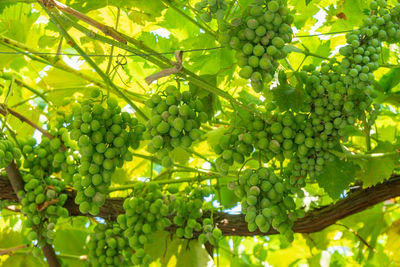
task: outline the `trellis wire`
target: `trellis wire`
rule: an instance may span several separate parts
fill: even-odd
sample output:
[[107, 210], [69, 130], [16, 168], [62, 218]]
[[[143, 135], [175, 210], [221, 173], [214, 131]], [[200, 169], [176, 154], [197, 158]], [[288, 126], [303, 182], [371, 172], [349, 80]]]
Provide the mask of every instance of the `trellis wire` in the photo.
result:
[[[72, 53], [68, 53], [46, 52], [34, 52], [4, 51], [0, 51], [0, 54], [15, 55], [42, 55], [63, 56], [81, 56], [80, 54]], [[153, 53], [143, 54], [131, 54], [125, 55], [117, 54], [119, 55], [103, 54], [87, 54], [87, 56], [92, 57], [122, 57], [151, 56], [158, 55], [173, 54], [176, 52], [172, 51], [170, 52]], [[196, 52], [213, 50], [225, 48], [223, 46], [219, 46], [219, 47], [206, 48], [202, 48], [185, 50], [181, 50], [179, 51], [186, 52]]]

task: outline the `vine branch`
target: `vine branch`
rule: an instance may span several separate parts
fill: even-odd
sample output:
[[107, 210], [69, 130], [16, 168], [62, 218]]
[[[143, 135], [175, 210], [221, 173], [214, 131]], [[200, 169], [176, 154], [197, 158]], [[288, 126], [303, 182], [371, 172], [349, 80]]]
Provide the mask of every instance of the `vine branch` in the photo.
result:
[[3, 114], [1, 115], [6, 116], [8, 113], [19, 119], [21, 121], [27, 124], [41, 132], [44, 135], [50, 139], [52, 139], [55, 137], [49, 133], [41, 127], [24, 116], [16, 111], [10, 108], [6, 107], [6, 105], [2, 104], [0, 104], [0, 114]]
[[[20, 172], [14, 160], [10, 165], [5, 168], [11, 187], [11, 188], [8, 189], [15, 194], [16, 198], [16, 200], [21, 200], [17, 198], [18, 194], [19, 191], [24, 190], [24, 185], [21, 173]], [[43, 253], [47, 260], [49, 266], [52, 267], [61, 267], [56, 255], [54, 249], [50, 244], [46, 243], [45, 244], [42, 248]]]
[[103, 24], [93, 19], [66, 5], [55, 0], [38, 0], [39, 3], [43, 4], [46, 8], [50, 9], [55, 7], [56, 8], [61, 11], [71, 15], [84, 22], [102, 31], [104, 34], [109, 36], [122, 43], [126, 44], [127, 42], [118, 32], [111, 27]]
[[[296, 221], [293, 227], [293, 231], [297, 233], [311, 233], [320, 231], [328, 226], [333, 225], [339, 220], [362, 211], [374, 205], [386, 200], [400, 196], [400, 176], [395, 176], [380, 184], [368, 188], [351, 191], [346, 198], [342, 199], [331, 205], [312, 210], [306, 213], [305, 217]], [[241, 236], [270, 235], [279, 233], [273, 229], [266, 233], [261, 233], [260, 231], [250, 232], [247, 227], [247, 224], [242, 214], [229, 214], [221, 212], [213, 212], [213, 219], [218, 225], [225, 236]], [[106, 200], [105, 204], [100, 210], [99, 217], [116, 219], [118, 215], [124, 213], [123, 206], [124, 198], [110, 198]], [[16, 195], [12, 193], [11, 185], [7, 179], [0, 177], [0, 198], [4, 199], [17, 200]], [[74, 204], [74, 199], [76, 192], [70, 188], [67, 192], [69, 196], [65, 206], [68, 209], [71, 216], [90, 216], [80, 213], [78, 205]], [[172, 226], [165, 230], [174, 231], [176, 226]], [[204, 217], [210, 217], [209, 213], [205, 212]]]
[[58, 28], [61, 34], [65, 37], [68, 42], [86, 61], [97, 73], [104, 81], [106, 85], [108, 85], [134, 109], [136, 113], [146, 121], [148, 120], [148, 117], [143, 113], [139, 107], [135, 104], [120, 90], [114, 84], [111, 80], [99, 67], [82, 49], [76, 42], [69, 34], [66, 29], [62, 26], [56, 14], [54, 14], [49, 10], [47, 9], [45, 5], [39, 2]]

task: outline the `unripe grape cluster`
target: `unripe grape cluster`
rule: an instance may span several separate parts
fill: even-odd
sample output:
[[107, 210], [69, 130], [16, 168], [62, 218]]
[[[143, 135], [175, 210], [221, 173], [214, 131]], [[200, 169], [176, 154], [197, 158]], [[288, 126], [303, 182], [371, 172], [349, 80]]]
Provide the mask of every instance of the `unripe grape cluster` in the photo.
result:
[[115, 98], [107, 98], [107, 109], [100, 103], [96, 103], [87, 99], [81, 103], [75, 103], [72, 108], [73, 114], [73, 120], [70, 126], [70, 137], [78, 143], [80, 156], [80, 164], [78, 168], [78, 173], [74, 174], [73, 179], [74, 188], [78, 190], [75, 201], [79, 206], [81, 213], [88, 213], [95, 215], [99, 213], [99, 208], [104, 204], [105, 198], [105, 194], [111, 182], [111, 178], [115, 169], [123, 166], [124, 161], [128, 161], [132, 160], [132, 154], [129, 150], [129, 146], [134, 149], [138, 147], [142, 132], [144, 131], [144, 126], [138, 123], [137, 119], [132, 117], [128, 112], [122, 112]]
[[52, 177], [43, 178], [37, 178], [31, 174], [27, 174], [23, 176], [23, 181], [25, 182], [24, 191], [17, 192], [21, 198], [22, 211], [27, 217], [27, 219], [24, 226], [33, 229], [28, 233], [27, 237], [29, 241], [38, 240], [38, 244], [42, 246], [46, 243], [52, 243], [55, 236], [55, 228], [58, 218], [69, 216], [68, 210], [63, 207], [68, 197], [65, 193], [62, 193], [65, 188], [64, 182]]
[[202, 135], [200, 128], [201, 124], [208, 121], [208, 116], [204, 109], [204, 105], [201, 100], [193, 96], [190, 91], [180, 92], [175, 86], [168, 86], [165, 90], [164, 95], [155, 94], [146, 102], [146, 106], [152, 109], [151, 116], [146, 126], [147, 130], [144, 135], [144, 139], [151, 140], [146, 149], [151, 153], [155, 154], [161, 162], [163, 166], [168, 167], [172, 164], [172, 161], [169, 152], [175, 148], [180, 147], [187, 149], [191, 146], [193, 142], [199, 139]]
[[50, 140], [48, 137], [42, 136], [40, 143], [38, 144], [36, 138], [30, 137], [20, 141], [20, 143], [22, 150], [26, 157], [23, 166], [26, 169], [37, 178], [43, 178], [48, 177], [54, 173], [58, 173], [61, 169], [61, 165], [65, 162], [65, 152], [61, 149], [61, 145], [62, 141], [56, 137]]
[[90, 238], [87, 245], [88, 251], [88, 262], [93, 266], [131, 266], [130, 261], [132, 254], [131, 250], [129, 246], [128, 241], [123, 235], [123, 231], [118, 224], [114, 223], [105, 224], [99, 223], [94, 227], [94, 232], [90, 234]]
[[[170, 194], [163, 194], [159, 185], [155, 183], [139, 183], [134, 186], [132, 197], [125, 199], [123, 206], [125, 214], [119, 215], [117, 219], [118, 224], [124, 231], [124, 236], [128, 241], [130, 248], [135, 251], [131, 258], [132, 264], [139, 265], [146, 265], [150, 263], [150, 256], [145, 252], [144, 248], [146, 244], [151, 244], [154, 240], [154, 232], [160, 231], [174, 223], [177, 227], [176, 234], [177, 237], [190, 239], [194, 237], [194, 232], [201, 232], [204, 227], [205, 236], [199, 237], [202, 242], [209, 240], [215, 244], [221, 238], [222, 234], [219, 229], [211, 228], [211, 232], [207, 232], [210, 226], [203, 226], [198, 222], [201, 218], [203, 214], [202, 209], [205, 197], [209, 196], [212, 191], [209, 187], [193, 186], [187, 186], [183, 192], [179, 192], [178, 188], [174, 186], [170, 186], [167, 190]], [[209, 224], [209, 220], [205, 220], [205, 224]], [[172, 218], [172, 223], [169, 218]]]
[[16, 161], [18, 166], [19, 165], [20, 165], [21, 152], [19, 148], [11, 141], [7, 139], [0, 136], [0, 168], [4, 168], [10, 165], [15, 158]]
[[362, 26], [358, 29], [346, 34], [347, 45], [341, 48], [339, 52], [343, 57], [340, 62], [334, 59], [322, 63], [318, 71], [314, 65], [305, 66], [299, 74], [305, 86], [307, 97], [306, 101], [310, 106], [310, 112], [305, 123], [306, 127], [303, 133], [314, 132], [309, 141], [315, 146], [302, 156], [293, 159], [289, 166], [293, 171], [293, 176], [304, 176], [308, 173], [311, 179], [321, 173], [325, 161], [334, 159], [328, 150], [332, 149], [338, 145], [340, 140], [347, 141], [346, 127], [354, 124], [366, 116], [365, 112], [371, 112], [373, 92], [374, 72], [379, 66], [378, 62], [383, 41], [396, 42], [400, 41], [400, 26], [399, 22], [400, 4], [396, 5], [393, 9], [388, 10], [385, 1], [371, 1], [371, 16], [364, 19]]
[[289, 184], [281, 178], [275, 175], [272, 169], [264, 168], [259, 168], [258, 170], [248, 169], [242, 172], [239, 178], [238, 184], [234, 189], [235, 194], [241, 199], [242, 213], [245, 214], [245, 219], [248, 224], [249, 231], [254, 232], [258, 228], [262, 233], [267, 233], [271, 226], [285, 236], [289, 242], [293, 241], [293, 232], [291, 229], [295, 220], [305, 215], [302, 210], [296, 210], [296, 205], [293, 199], [289, 194], [293, 193], [296, 189], [292, 188]]
[[225, 0], [202, 0], [198, 2], [197, 2], [194, 7], [200, 14], [200, 18], [205, 22], [210, 22], [214, 17], [218, 20], [222, 20], [224, 18], [227, 7]]
[[193, 238], [195, 232], [200, 232], [202, 229], [202, 225], [197, 221], [202, 218], [203, 213], [202, 206], [203, 208], [204, 198], [209, 196], [212, 192], [212, 189], [209, 187], [204, 187], [200, 186], [187, 186], [184, 191], [186, 193], [183, 195], [175, 195], [173, 200], [170, 205], [174, 213], [173, 223], [178, 226], [176, 233], [177, 237], [189, 239]]
[[241, 17], [233, 19], [229, 25], [220, 28], [219, 41], [224, 45], [237, 51], [236, 56], [238, 65], [241, 69], [239, 75], [243, 78], [250, 79], [252, 88], [257, 92], [262, 92], [265, 84], [271, 81], [278, 66], [278, 60], [286, 57], [285, 44], [290, 43], [292, 39], [292, 30], [290, 24], [293, 23], [293, 17], [290, 13], [290, 11], [284, 4], [285, 0], [272, 0], [268, 1], [262, 0], [255, 0], [243, 13]]
[[118, 216], [117, 221], [122, 229], [124, 230], [124, 236], [128, 241], [130, 248], [135, 251], [131, 258], [132, 263], [135, 265], [146, 265], [150, 263], [150, 257], [144, 250], [144, 246], [154, 241], [153, 235], [155, 231], [160, 231], [171, 224], [167, 216], [170, 212], [170, 208], [165, 204], [159, 185], [152, 183], [147, 185], [139, 182], [134, 190], [134, 196], [125, 199], [123, 206], [126, 213]]
[[198, 238], [199, 242], [203, 244], [207, 242], [214, 246], [218, 246], [218, 242], [222, 239], [222, 231], [218, 228], [213, 225], [212, 220], [209, 218], [205, 218], [203, 221], [203, 233], [200, 234]]

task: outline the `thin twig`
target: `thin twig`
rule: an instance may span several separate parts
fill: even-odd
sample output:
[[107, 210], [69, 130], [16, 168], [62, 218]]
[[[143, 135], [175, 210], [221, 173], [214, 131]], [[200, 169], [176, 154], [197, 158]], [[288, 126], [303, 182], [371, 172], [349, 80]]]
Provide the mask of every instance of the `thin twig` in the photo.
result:
[[335, 225], [341, 226], [345, 228], [352, 233], [365, 245], [372, 251], [375, 253], [378, 251], [373, 247], [362, 237], [353, 229], [343, 224], [339, 223], [335, 223]]
[[55, 7], [59, 10], [68, 14], [94, 27], [102, 31], [104, 34], [109, 36], [122, 43], [126, 44], [127, 42], [118, 32], [111, 27], [103, 24], [89, 17], [70, 7], [66, 6], [66, 5], [55, 0], [38, 0], [39, 3], [43, 4], [46, 8], [50, 8]]
[[50, 139], [53, 139], [54, 137], [53, 135], [49, 133], [38, 125], [19, 113], [14, 110], [7, 107], [3, 104], [0, 104], [0, 115], [1, 113], [4, 117], [8, 113], [12, 115], [20, 120], [25, 123], [26, 123], [39, 131], [44, 135]]
[[17, 250], [23, 249], [28, 247], [28, 245], [26, 244], [22, 245], [20, 245], [15, 247], [4, 249], [0, 249], [0, 255], [5, 255], [13, 252]]

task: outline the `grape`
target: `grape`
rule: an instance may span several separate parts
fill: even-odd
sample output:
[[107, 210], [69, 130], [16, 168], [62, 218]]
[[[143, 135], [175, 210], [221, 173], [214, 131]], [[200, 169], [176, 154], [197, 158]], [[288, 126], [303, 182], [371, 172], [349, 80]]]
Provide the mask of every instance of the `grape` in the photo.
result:
[[234, 189], [235, 194], [241, 199], [242, 211], [245, 215], [245, 219], [248, 224], [249, 231], [254, 232], [257, 228], [262, 232], [267, 233], [271, 226], [277, 230], [287, 238], [290, 243], [293, 239], [293, 233], [291, 229], [295, 220], [299, 217], [296, 216], [296, 206], [292, 198], [288, 196], [291, 192], [292, 188], [288, 181], [276, 176], [272, 169], [265, 168], [261, 168], [257, 170], [247, 169], [242, 172], [239, 178], [239, 182]]
[[204, 105], [202, 101], [193, 96], [190, 91], [180, 92], [175, 86], [168, 86], [165, 90], [166, 97], [157, 95], [156, 102], [154, 95], [151, 100], [146, 103], [147, 107], [152, 109], [152, 113], [151, 117], [147, 123], [147, 129], [144, 135], [145, 139], [150, 140], [147, 149], [150, 153], [154, 153], [164, 167], [168, 167], [173, 163], [169, 155], [171, 150], [175, 148], [180, 147], [187, 149], [191, 146], [194, 141], [200, 139], [202, 133], [199, 129], [202, 123], [208, 121], [208, 115], [203, 111]]
[[94, 231], [90, 236], [87, 246], [89, 251], [88, 256], [88, 262], [93, 266], [130, 266], [130, 261], [132, 254], [131, 250], [129, 247], [129, 243], [128, 239], [123, 236], [123, 231], [117, 223], [110, 223], [102, 224], [100, 223], [95, 226]]
[[[26, 226], [33, 229], [28, 234], [28, 239], [32, 241], [37, 239], [41, 247], [46, 243], [52, 244], [55, 236], [55, 231], [54, 227], [59, 217], [68, 217], [68, 210], [63, 207], [68, 197], [65, 193], [61, 193], [65, 188], [65, 183], [54, 177], [48, 177], [44, 179], [39, 179], [31, 174], [26, 174], [22, 176], [25, 183], [23, 191], [19, 192], [19, 196], [22, 196], [21, 202], [22, 206], [21, 212], [26, 215], [27, 219], [25, 223]], [[40, 236], [36, 235], [40, 232]]]
[[[74, 186], [78, 190], [75, 202], [80, 205], [80, 211], [83, 213], [98, 214], [100, 208], [104, 203], [105, 193], [111, 183], [111, 176], [117, 167], [122, 167], [124, 161], [132, 160], [132, 155], [128, 148], [137, 148], [144, 132], [144, 125], [141, 124], [127, 112], [122, 112], [115, 98], [111, 97], [107, 99], [107, 108], [86, 99], [80, 103], [75, 103], [73, 109], [73, 117], [68, 126], [70, 130], [70, 138], [77, 142], [78, 146], [76, 149], [80, 152], [79, 164], [76, 172], [77, 174], [72, 176]], [[160, 101], [156, 96], [152, 101]]]
[[1, 132], [0, 134], [0, 168], [4, 168], [8, 166], [15, 160], [16, 160], [17, 166], [21, 165], [20, 159], [22, 154], [21, 155], [21, 150], [11, 141], [6, 138], [1, 136]]
[[[289, 14], [289, 10], [283, 5], [283, 1], [255, 1], [249, 5], [240, 18], [233, 19], [227, 28], [224, 24], [220, 24], [219, 31], [219, 40], [223, 45], [228, 46], [237, 51], [238, 64], [241, 69], [239, 73], [240, 77], [247, 79], [251, 79], [251, 87], [257, 92], [262, 92], [265, 84], [271, 81], [278, 66], [278, 61], [286, 56], [284, 48], [286, 43], [291, 42], [292, 31], [290, 25], [294, 18]], [[266, 6], [264, 2], [268, 2]]]
[[202, 1], [195, 3], [195, 8], [199, 13], [200, 18], [205, 22], [210, 22], [212, 19], [223, 20], [227, 7], [225, 0], [211, 0], [207, 1], [201, 0]]

